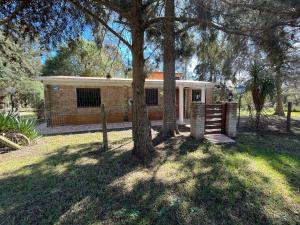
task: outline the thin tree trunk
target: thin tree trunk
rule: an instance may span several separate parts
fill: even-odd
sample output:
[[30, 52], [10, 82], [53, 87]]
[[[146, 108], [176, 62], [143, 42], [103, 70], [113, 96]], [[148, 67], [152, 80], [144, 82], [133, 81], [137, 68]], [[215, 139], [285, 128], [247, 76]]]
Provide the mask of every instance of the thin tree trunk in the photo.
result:
[[209, 66], [210, 64], [210, 73], [209, 82], [213, 82], [213, 74], [212, 65], [210, 62]]
[[260, 120], [261, 116], [261, 112], [256, 112], [255, 128], [255, 130], [259, 130]]
[[143, 51], [144, 43], [144, 31], [141, 27], [141, 20], [142, 16], [138, 9], [133, 18], [135, 18], [132, 24], [132, 44], [133, 42], [132, 51], [133, 79], [132, 87], [133, 89], [133, 96], [132, 113], [133, 115], [132, 132], [134, 144], [133, 154], [138, 158], [143, 159], [149, 157], [150, 153], [154, 151], [152, 144], [151, 137], [151, 130], [149, 125], [150, 123], [148, 118], [146, 105], [145, 100], [145, 96], [144, 85], [145, 81], [144, 64], [144, 55]]
[[256, 113], [255, 125], [255, 129], [257, 130], [259, 129], [261, 114], [262, 110], [264, 106], [265, 101], [264, 97], [261, 96], [257, 87], [252, 87], [251, 91], [252, 95], [253, 102], [255, 107]]
[[287, 132], [290, 132], [291, 130], [291, 116], [292, 106], [292, 102], [288, 102], [288, 106], [287, 117]]
[[273, 114], [280, 116], [284, 116], [283, 102], [282, 89], [282, 81], [280, 69], [276, 69], [275, 85], [276, 87], [276, 106], [275, 113]]
[[4, 145], [4, 146], [8, 146], [10, 148], [15, 149], [19, 149], [22, 147], [16, 143], [15, 143], [2, 135], [0, 135], [0, 143]]
[[217, 80], [216, 73], [215, 69], [213, 69], [213, 70], [213, 82], [216, 83], [216, 78]]
[[101, 104], [101, 114], [102, 126], [103, 142], [103, 150], [108, 150], [108, 144], [107, 127], [107, 120], [105, 108], [104, 104]]
[[174, 0], [165, 0], [165, 16], [166, 18], [164, 30], [165, 35], [164, 36], [164, 40], [163, 44], [164, 48], [164, 60], [163, 64], [164, 76], [164, 93], [163, 124], [163, 128], [162, 132], [164, 136], [174, 136], [174, 132], [177, 132], [176, 115], [176, 92], [175, 69], [175, 40], [174, 21], [175, 13], [174, 4]]

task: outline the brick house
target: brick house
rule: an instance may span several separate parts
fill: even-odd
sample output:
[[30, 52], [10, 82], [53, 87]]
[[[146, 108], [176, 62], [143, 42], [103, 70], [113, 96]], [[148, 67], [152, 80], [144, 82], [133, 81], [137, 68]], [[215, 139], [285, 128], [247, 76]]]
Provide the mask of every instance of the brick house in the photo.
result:
[[[118, 78], [79, 77], [66, 76], [49, 76], [39, 78], [44, 85], [45, 99], [45, 116], [47, 120], [48, 126], [79, 124], [91, 124], [100, 122], [100, 104], [103, 103], [107, 111], [107, 119], [109, 123], [122, 122], [131, 121], [131, 113], [132, 89], [131, 87], [132, 79]], [[200, 101], [205, 103], [211, 104], [213, 100], [213, 84], [209, 82], [186, 80], [180, 80], [181, 74], [176, 74], [176, 110], [179, 123], [183, 123], [185, 118], [189, 118], [190, 110], [190, 103], [193, 101]], [[150, 120], [161, 120], [163, 116], [163, 72], [151, 72], [145, 82], [146, 103]]]

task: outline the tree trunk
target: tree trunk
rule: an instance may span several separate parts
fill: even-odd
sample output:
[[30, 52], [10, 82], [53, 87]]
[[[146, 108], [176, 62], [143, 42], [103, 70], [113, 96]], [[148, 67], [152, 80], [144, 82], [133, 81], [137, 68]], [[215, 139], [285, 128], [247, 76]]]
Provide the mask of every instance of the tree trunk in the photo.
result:
[[163, 45], [164, 49], [163, 71], [164, 71], [164, 96], [163, 119], [163, 127], [162, 134], [165, 136], [174, 136], [176, 130], [177, 133], [176, 114], [176, 92], [175, 69], [175, 42], [174, 19], [175, 14], [174, 9], [174, 0], [166, 0], [165, 4], [165, 15], [166, 19], [164, 28], [164, 32], [165, 32]]
[[212, 64], [210, 63], [209, 65], [210, 69], [210, 73], [209, 82], [213, 82], [213, 75]]
[[144, 64], [144, 55], [143, 51], [144, 45], [144, 31], [141, 26], [142, 22], [140, 20], [143, 16], [137, 12], [137, 15], [133, 15], [135, 19], [133, 20], [131, 33], [132, 37], [132, 51], [133, 81], [132, 86], [133, 90], [132, 119], [132, 133], [133, 137], [134, 145], [133, 153], [137, 158], [142, 159], [149, 157], [150, 153], [154, 151], [152, 144], [151, 135], [150, 123], [148, 118], [146, 105], [145, 100], [145, 96], [144, 85], [145, 81]]
[[4, 146], [8, 146], [9, 148], [16, 149], [20, 149], [21, 147], [21, 146], [8, 139], [2, 135], [0, 135], [0, 144], [1, 142]]
[[288, 106], [287, 117], [287, 132], [290, 132], [291, 130], [291, 116], [292, 106], [292, 102], [288, 102]]
[[265, 101], [264, 97], [260, 95], [259, 90], [258, 91], [257, 87], [252, 87], [251, 91], [252, 95], [253, 102], [255, 107], [256, 113], [255, 125], [255, 129], [258, 130], [259, 128], [260, 121], [262, 109], [263, 109]]
[[282, 81], [280, 69], [276, 69], [275, 85], [276, 87], [276, 106], [275, 113], [273, 114], [280, 116], [284, 116], [283, 102], [282, 89]]
[[261, 115], [261, 112], [256, 112], [255, 128], [255, 130], [257, 130], [258, 132], [259, 128]]
[[107, 129], [107, 120], [105, 108], [104, 104], [101, 104], [101, 114], [102, 126], [103, 142], [103, 150], [108, 150], [108, 144]]

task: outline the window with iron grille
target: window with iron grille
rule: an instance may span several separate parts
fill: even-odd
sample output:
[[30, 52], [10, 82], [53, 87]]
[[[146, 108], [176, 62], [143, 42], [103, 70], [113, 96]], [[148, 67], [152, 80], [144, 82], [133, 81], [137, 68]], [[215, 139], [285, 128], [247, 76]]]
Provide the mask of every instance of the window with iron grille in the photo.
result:
[[146, 101], [146, 105], [158, 105], [158, 89], [145, 89]]
[[201, 101], [201, 90], [192, 90], [192, 101]]
[[101, 103], [101, 98], [100, 89], [98, 88], [78, 88], [76, 89], [77, 97], [77, 107], [79, 108], [96, 107], [100, 107]]

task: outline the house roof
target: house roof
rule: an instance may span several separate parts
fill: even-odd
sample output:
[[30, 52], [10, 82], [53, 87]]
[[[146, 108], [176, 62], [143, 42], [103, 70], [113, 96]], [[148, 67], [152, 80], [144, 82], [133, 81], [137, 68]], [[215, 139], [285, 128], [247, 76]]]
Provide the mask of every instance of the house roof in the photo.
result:
[[[38, 80], [43, 82], [44, 84], [53, 85], [62, 85], [83, 86], [131, 86], [132, 82], [132, 79], [128, 78], [111, 78], [89, 77], [67, 76], [46, 76], [44, 77], [39, 77]], [[214, 86], [214, 84], [210, 82], [199, 81], [187, 80], [176, 80], [176, 85], [177, 87], [181, 86], [186, 87], [199, 87]], [[145, 87], [163, 87], [163, 80], [146, 79], [145, 82]]]
[[[148, 73], [146, 79], [149, 80], [163, 80], [164, 78], [164, 72], [158, 71], [152, 71]], [[183, 74], [181, 73], [175, 73], [175, 79], [177, 80], [181, 79]]]

